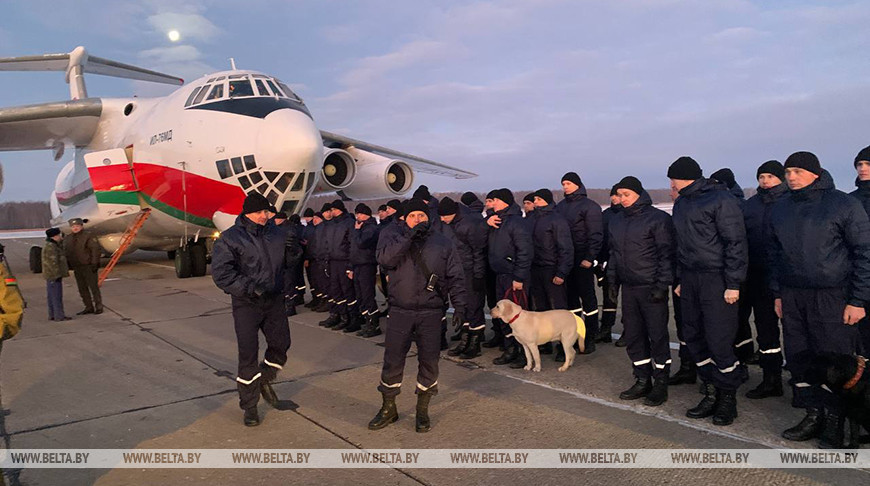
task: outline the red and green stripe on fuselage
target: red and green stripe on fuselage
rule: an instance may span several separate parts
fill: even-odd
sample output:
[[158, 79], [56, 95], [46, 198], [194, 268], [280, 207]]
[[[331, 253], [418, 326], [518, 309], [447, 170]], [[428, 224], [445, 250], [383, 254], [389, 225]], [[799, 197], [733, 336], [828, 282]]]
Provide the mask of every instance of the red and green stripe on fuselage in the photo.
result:
[[[89, 169], [92, 189], [80, 192], [64, 199], [58, 193], [58, 202], [63, 205], [69, 205], [93, 193], [98, 203], [107, 204], [139, 205], [143, 203], [179, 220], [210, 228], [215, 227], [211, 217], [219, 211], [229, 214], [238, 214], [241, 210], [245, 194], [240, 187], [189, 172], [154, 164], [135, 163], [134, 167], [136, 182], [132, 181], [130, 168], [122, 165], [113, 165], [102, 167], [93, 167]], [[187, 196], [185, 205], [185, 191]]]

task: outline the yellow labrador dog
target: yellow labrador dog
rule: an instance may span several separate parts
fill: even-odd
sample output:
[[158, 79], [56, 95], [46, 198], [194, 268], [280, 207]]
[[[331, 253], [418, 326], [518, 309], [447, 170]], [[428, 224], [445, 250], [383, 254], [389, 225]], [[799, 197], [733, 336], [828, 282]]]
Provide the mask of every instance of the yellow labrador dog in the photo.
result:
[[541, 371], [541, 363], [538, 345], [559, 341], [563, 346], [565, 353], [565, 362], [558, 370], [565, 371], [572, 365], [576, 354], [573, 347], [579, 337], [579, 347], [582, 353], [585, 349], [585, 338], [586, 332], [584, 320], [567, 310], [556, 310], [541, 312], [526, 311], [512, 301], [505, 299], [498, 302], [491, 312], [491, 317], [501, 319], [511, 325], [513, 337], [523, 346], [527, 363], [525, 370]]

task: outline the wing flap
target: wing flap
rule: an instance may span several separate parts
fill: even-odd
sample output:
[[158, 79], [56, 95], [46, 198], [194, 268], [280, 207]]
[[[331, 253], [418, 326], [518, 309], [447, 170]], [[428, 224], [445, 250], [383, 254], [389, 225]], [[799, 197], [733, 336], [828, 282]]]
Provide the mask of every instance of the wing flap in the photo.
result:
[[476, 177], [477, 174], [426, 159], [402, 152], [340, 135], [325, 131], [321, 131], [321, 136], [326, 146], [344, 148], [353, 147], [387, 157], [401, 160], [412, 166], [414, 170], [418, 172], [459, 179], [467, 179]]

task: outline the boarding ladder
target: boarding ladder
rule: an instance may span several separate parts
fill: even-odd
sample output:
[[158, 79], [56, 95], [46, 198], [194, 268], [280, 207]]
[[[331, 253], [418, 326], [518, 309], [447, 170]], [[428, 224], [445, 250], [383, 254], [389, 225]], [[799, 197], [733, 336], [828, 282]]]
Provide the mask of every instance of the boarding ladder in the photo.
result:
[[109, 262], [99, 275], [98, 282], [98, 286], [101, 286], [126, 250], [129, 247], [136, 235], [150, 215], [150, 208], [143, 208], [134, 222], [125, 232], [122, 236], [119, 247], [113, 254]]

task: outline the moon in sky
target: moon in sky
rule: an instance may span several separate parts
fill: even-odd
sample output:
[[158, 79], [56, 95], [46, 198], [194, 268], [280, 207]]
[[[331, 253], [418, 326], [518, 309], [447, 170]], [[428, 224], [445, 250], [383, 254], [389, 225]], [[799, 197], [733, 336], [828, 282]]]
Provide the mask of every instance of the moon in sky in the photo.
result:
[[179, 40], [180, 38], [180, 33], [176, 30], [171, 30], [167, 34], [170, 41], [175, 42]]

